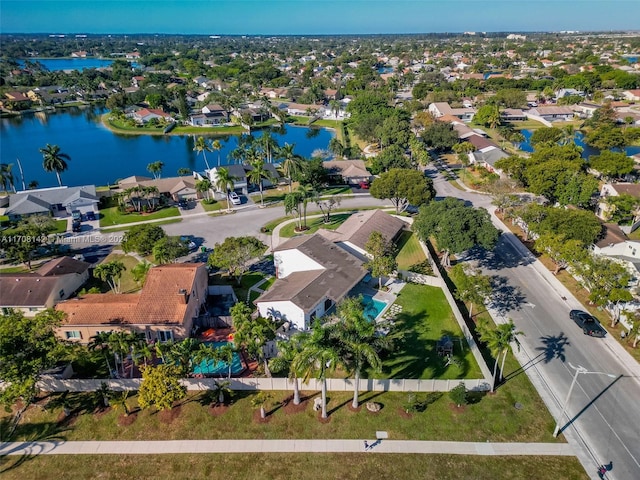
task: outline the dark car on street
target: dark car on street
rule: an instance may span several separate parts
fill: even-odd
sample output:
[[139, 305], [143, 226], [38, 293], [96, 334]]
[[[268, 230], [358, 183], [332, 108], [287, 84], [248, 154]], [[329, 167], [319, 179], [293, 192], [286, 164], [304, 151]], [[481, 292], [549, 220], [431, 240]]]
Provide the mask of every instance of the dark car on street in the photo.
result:
[[602, 338], [606, 335], [606, 331], [595, 317], [586, 312], [579, 310], [570, 310], [570, 318], [582, 329], [584, 334], [589, 336]]

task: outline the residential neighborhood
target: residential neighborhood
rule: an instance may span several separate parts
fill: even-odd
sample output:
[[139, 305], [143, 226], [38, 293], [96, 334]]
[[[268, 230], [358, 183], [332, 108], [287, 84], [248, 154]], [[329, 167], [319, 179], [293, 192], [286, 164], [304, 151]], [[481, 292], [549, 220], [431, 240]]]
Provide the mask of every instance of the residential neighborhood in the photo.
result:
[[[175, 460], [174, 478], [224, 478], [232, 472], [241, 478], [503, 478], [631, 479], [640, 471], [637, 437], [640, 347], [640, 34], [627, 31], [506, 31], [381, 35], [72, 34], [1, 34], [0, 77], [0, 402], [0, 471], [15, 478], [90, 478], [88, 451], [106, 478], [164, 478]], [[283, 453], [310, 470], [302, 472], [278, 460]], [[122, 465], [110, 464], [118, 447]], [[370, 458], [385, 453], [385, 465]]]

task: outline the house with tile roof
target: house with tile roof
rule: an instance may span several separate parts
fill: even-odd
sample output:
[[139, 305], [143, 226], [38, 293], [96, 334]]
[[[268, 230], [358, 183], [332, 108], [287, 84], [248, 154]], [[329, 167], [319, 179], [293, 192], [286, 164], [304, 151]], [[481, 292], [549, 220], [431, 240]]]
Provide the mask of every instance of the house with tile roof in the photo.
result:
[[324, 167], [327, 171], [327, 175], [334, 180], [340, 182], [344, 182], [350, 185], [357, 185], [363, 181], [369, 182], [373, 180], [373, 175], [366, 169], [365, 162], [361, 160], [333, 160], [322, 163]]
[[57, 187], [23, 191], [9, 196], [9, 205], [5, 212], [11, 221], [16, 221], [32, 215], [51, 215], [55, 217], [67, 217], [74, 210], [78, 210], [82, 213], [97, 212], [99, 200], [96, 194], [96, 188], [92, 185], [74, 187]]
[[144, 124], [148, 123], [151, 119], [162, 119], [171, 122], [175, 121], [171, 116], [171, 115], [159, 109], [143, 108], [134, 112], [130, 115], [133, 119], [140, 123]]
[[154, 187], [158, 188], [158, 193], [163, 196], [171, 199], [175, 201], [186, 200], [192, 200], [200, 197], [195, 187], [196, 179], [192, 176], [183, 176], [154, 179], [142, 176], [131, 176], [119, 181], [118, 188], [121, 191], [136, 187]]
[[32, 317], [45, 309], [54, 307], [57, 303], [70, 297], [88, 280], [90, 264], [66, 256], [49, 261], [34, 272], [22, 273], [0, 274], [0, 308], [4, 313], [8, 308], [20, 311], [27, 317]]
[[261, 295], [255, 302], [261, 316], [290, 322], [297, 330], [309, 329], [314, 320], [324, 315], [345, 297], [367, 274], [362, 261], [333, 242], [316, 233], [312, 235], [294, 237], [276, 248], [273, 253], [277, 279], [269, 290]]
[[465, 122], [471, 122], [476, 112], [475, 108], [453, 108], [446, 102], [437, 102], [429, 104], [428, 111], [436, 118], [443, 117], [441, 116], [449, 115], [454, 117]]
[[208, 293], [208, 274], [204, 263], [187, 263], [156, 266], [149, 270], [145, 284], [140, 293], [130, 294], [90, 294], [68, 300], [56, 305], [56, 310], [66, 313], [66, 319], [56, 332], [59, 337], [87, 344], [93, 336], [100, 332], [115, 330], [126, 330], [144, 333], [148, 341], [164, 341], [185, 339], [192, 334], [195, 320], [202, 312], [205, 307]]

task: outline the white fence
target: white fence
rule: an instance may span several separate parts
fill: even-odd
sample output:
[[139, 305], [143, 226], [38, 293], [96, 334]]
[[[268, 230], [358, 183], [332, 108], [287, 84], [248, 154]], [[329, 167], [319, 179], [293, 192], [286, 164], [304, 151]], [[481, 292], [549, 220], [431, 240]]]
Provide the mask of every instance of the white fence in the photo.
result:
[[398, 273], [402, 274], [402, 278], [408, 282], [431, 286], [441, 288], [446, 288], [446, 286], [441, 278], [433, 276], [421, 274], [404, 270], [399, 270]]
[[[490, 384], [484, 379], [427, 380], [409, 379], [360, 379], [359, 384], [360, 392], [374, 391], [405, 392], [447, 392], [463, 381], [467, 389], [475, 391], [486, 391], [490, 389]], [[104, 382], [112, 391], [135, 391], [140, 389], [141, 379], [75, 379], [71, 380], [47, 379], [39, 382], [38, 387], [44, 391], [60, 392], [64, 391], [83, 392], [90, 392], [98, 390]], [[232, 390], [243, 391], [273, 390], [278, 391], [293, 391], [293, 382], [285, 378], [239, 378], [230, 380], [229, 386]], [[212, 390], [220, 379], [206, 378], [204, 379], [182, 379], [181, 383], [190, 391], [197, 391]], [[328, 378], [327, 383], [327, 391], [352, 391], [354, 387], [354, 379], [344, 379]], [[305, 383], [300, 382], [300, 389], [307, 391], [320, 391], [322, 382], [312, 379]]]

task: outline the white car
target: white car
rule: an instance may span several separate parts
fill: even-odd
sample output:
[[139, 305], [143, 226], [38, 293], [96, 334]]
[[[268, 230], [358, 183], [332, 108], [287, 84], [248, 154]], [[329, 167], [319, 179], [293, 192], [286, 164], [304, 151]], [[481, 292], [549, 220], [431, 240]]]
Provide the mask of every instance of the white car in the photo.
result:
[[239, 205], [241, 204], [241, 200], [237, 193], [235, 192], [230, 192], [229, 195], [229, 199], [233, 205]]

